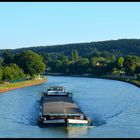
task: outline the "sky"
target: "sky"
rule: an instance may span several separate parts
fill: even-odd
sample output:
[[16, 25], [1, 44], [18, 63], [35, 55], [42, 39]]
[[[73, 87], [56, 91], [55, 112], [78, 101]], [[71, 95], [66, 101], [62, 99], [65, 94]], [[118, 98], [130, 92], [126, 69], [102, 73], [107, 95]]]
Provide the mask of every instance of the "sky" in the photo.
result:
[[127, 38], [133, 38], [140, 39], [140, 2], [0, 2], [0, 49], [11, 49], [27, 47], [52, 45], [61, 44], [77, 43], [110, 40], [122, 39]]

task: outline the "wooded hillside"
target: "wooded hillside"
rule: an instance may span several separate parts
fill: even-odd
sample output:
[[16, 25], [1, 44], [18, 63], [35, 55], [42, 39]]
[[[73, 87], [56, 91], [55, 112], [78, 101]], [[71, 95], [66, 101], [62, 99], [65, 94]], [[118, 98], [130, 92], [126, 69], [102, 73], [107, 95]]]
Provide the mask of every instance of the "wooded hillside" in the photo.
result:
[[[76, 49], [78, 52], [80, 56], [86, 56], [91, 54], [95, 51], [101, 51], [99, 52], [106, 51], [119, 55], [135, 55], [140, 56], [140, 39], [120, 39], [118, 40], [100, 41], [99, 42], [81, 43], [76, 43], [60, 45], [42, 46], [31, 47], [27, 48], [23, 48], [11, 50], [9, 50], [13, 53], [19, 53], [25, 50], [31, 50], [37, 53], [43, 53], [41, 52], [52, 53], [62, 53], [67, 56], [70, 56], [71, 51], [74, 49]], [[2, 50], [0, 50], [0, 57], [2, 53]]]

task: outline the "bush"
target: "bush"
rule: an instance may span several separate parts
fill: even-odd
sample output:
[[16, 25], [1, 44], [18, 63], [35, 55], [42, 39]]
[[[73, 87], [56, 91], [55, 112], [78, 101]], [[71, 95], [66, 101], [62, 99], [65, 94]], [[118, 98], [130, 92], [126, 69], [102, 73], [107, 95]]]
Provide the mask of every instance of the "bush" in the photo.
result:
[[8, 81], [13, 80], [17, 80], [25, 78], [25, 74], [23, 72], [21, 68], [20, 68], [15, 64], [11, 64], [9, 65], [8, 65], [4, 67], [3, 68], [3, 78], [1, 79]]

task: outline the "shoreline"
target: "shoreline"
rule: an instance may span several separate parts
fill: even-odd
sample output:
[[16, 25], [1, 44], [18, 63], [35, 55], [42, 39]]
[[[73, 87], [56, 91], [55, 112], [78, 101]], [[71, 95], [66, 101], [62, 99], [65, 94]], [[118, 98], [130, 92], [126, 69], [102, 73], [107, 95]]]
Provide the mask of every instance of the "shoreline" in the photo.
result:
[[104, 79], [115, 80], [124, 82], [129, 83], [139, 88], [140, 88], [140, 81], [139, 81], [136, 79], [126, 79], [122, 77], [116, 78], [118, 77], [113, 77], [105, 75], [101, 76], [97, 76], [90, 74], [70, 74], [56, 73], [49, 73], [45, 75], [52, 76], [66, 76], [75, 77], [79, 77], [94, 78]]
[[20, 82], [13, 83], [7, 84], [0, 86], [0, 94], [5, 93], [5, 92], [17, 89], [27, 87], [41, 84], [47, 81], [47, 79], [43, 78], [43, 79], [29, 80], [24, 81]]

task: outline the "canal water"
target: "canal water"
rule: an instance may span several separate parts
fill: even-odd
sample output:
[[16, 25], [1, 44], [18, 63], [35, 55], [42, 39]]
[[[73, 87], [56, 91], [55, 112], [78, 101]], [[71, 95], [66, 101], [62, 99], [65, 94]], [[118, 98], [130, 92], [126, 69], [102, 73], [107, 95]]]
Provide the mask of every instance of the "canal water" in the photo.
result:
[[[139, 88], [135, 86], [128, 83], [118, 81], [101, 79], [93, 78], [71, 77], [57, 76], [48, 76], [48, 82], [40, 85], [18, 89], [1, 94], [0, 95], [0, 138], [74, 138], [81, 138], [79, 137], [86, 138], [129, 138], [140, 137], [140, 92]], [[37, 122], [39, 107], [39, 103], [41, 92], [45, 90], [45, 87], [54, 85], [66, 86], [67, 90], [73, 93], [73, 98], [74, 100], [86, 115], [93, 119], [93, 126], [87, 127], [65, 127], [45, 128], [41, 128], [37, 126]]]

